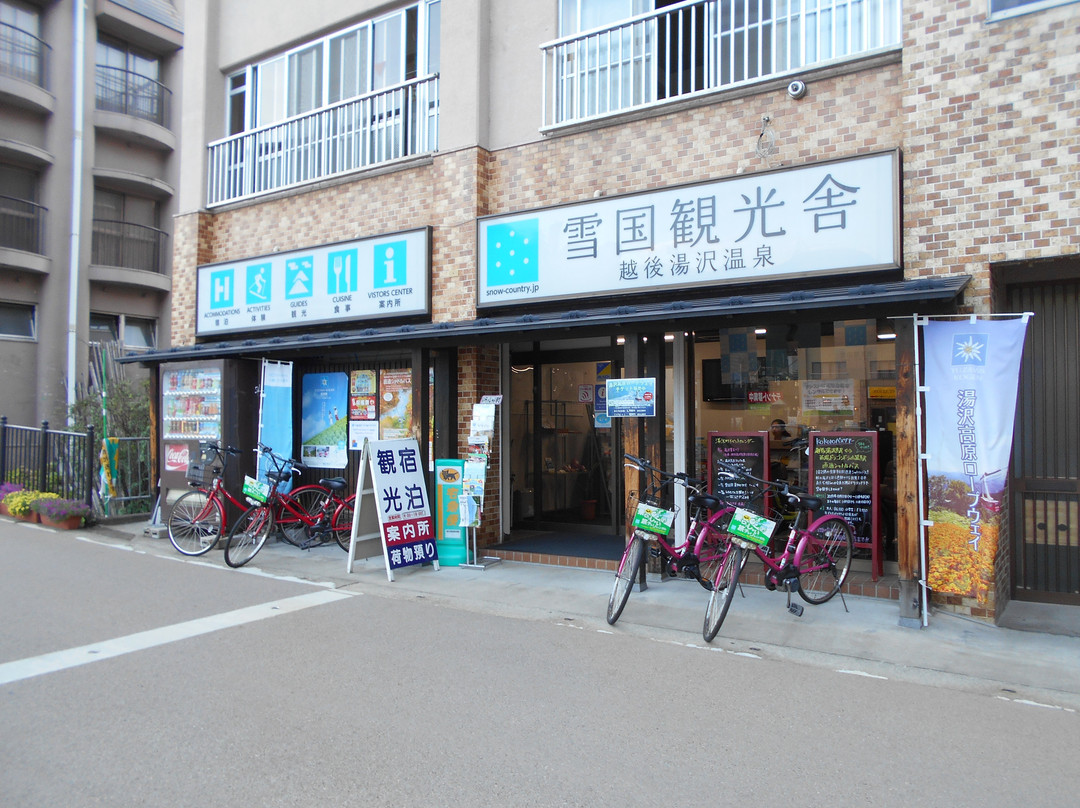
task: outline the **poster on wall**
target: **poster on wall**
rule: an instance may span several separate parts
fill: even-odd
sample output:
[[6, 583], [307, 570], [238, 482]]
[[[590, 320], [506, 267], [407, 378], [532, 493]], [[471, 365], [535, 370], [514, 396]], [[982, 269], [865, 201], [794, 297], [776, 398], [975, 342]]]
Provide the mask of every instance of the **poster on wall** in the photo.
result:
[[375, 421], [377, 417], [377, 401], [376, 372], [372, 370], [355, 370], [350, 373], [349, 396], [349, 421]]
[[806, 380], [802, 382], [802, 409], [804, 417], [814, 414], [837, 416], [853, 416], [855, 404], [855, 383], [853, 379], [834, 379], [832, 380]]
[[928, 539], [928, 582], [931, 590], [975, 598], [981, 603], [988, 602], [994, 583], [995, 562], [1002, 519], [1002, 499], [1011, 452], [1018, 381], [1028, 315], [1011, 319], [987, 320], [928, 320], [921, 323], [925, 361], [925, 436], [929, 518]]
[[611, 428], [611, 418], [607, 410], [607, 383], [611, 378], [611, 361], [606, 361], [596, 362], [596, 381], [593, 399], [594, 426], [599, 429]]
[[379, 418], [381, 440], [403, 439], [412, 436], [412, 373], [410, 369], [402, 370], [385, 370], [380, 373], [379, 382], [380, 413]]
[[606, 414], [610, 417], [654, 417], [656, 412], [656, 378], [630, 378], [628, 379], [609, 379], [606, 384]]
[[305, 465], [315, 468], [344, 468], [347, 464], [347, 412], [349, 379], [347, 373], [304, 374], [302, 384], [301, 427], [301, 460]]
[[348, 448], [352, 451], [360, 451], [363, 447], [364, 441], [367, 440], [371, 441], [378, 440], [379, 426], [378, 421], [354, 421], [350, 420], [348, 435], [349, 444]]

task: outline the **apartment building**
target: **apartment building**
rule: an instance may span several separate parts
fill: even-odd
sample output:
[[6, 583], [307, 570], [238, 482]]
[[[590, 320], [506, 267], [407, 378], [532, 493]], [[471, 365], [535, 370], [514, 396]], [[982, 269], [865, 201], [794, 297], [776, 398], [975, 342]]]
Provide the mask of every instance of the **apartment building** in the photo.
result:
[[103, 355], [154, 349], [169, 342], [173, 220], [179, 176], [178, 129], [183, 32], [180, 7], [168, 0], [102, 0], [90, 3], [0, 0], [0, 370], [7, 381], [0, 389], [0, 410], [12, 423], [64, 425], [74, 397], [99, 381]]
[[[989, 620], [1012, 599], [1080, 605], [1080, 406], [1074, 356], [1080, 300], [1077, 51], [1080, 46], [1080, 3], [1052, 0], [789, 0], [505, 0], [273, 4], [239, 0], [187, 2], [180, 161], [173, 255], [172, 347], [142, 358], [160, 373], [163, 477], [178, 473], [198, 437], [226, 437], [229, 409], [238, 411], [230, 437], [252, 444], [253, 375], [228, 369], [280, 361], [293, 388], [294, 454], [317, 450], [307, 431], [309, 381], [337, 390], [343, 405], [327, 422], [349, 436], [388, 434], [381, 402], [412, 401], [405, 429], [437, 458], [460, 456], [469, 444], [473, 406], [485, 395], [501, 396], [488, 473], [481, 543], [504, 557], [592, 567], [607, 564], [596, 542], [622, 547], [628, 489], [620, 458], [629, 451], [704, 477], [748, 435], [771, 476], [815, 484], [800, 440], [839, 433], [866, 442], [864, 476], [848, 480], [848, 494], [866, 504], [857, 514], [858, 564], [872, 581], [893, 575], [902, 620], [918, 619], [922, 600]], [[981, 493], [999, 506], [984, 518], [984, 545], [929, 548], [968, 578], [946, 587], [925, 578], [918, 411], [919, 317], [984, 317], [1032, 311], [1011, 468], [984, 470]], [[359, 441], [328, 448], [323, 466], [356, 478]], [[171, 399], [186, 381], [202, 392], [180, 418]], [[646, 403], [639, 411], [603, 400], [614, 389]], [[772, 446], [765, 437], [776, 420], [790, 440]]]

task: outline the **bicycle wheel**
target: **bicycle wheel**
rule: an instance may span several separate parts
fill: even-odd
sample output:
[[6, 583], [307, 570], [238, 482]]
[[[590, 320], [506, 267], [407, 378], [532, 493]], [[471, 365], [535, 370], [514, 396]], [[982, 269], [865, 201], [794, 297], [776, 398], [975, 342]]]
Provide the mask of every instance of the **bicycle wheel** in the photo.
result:
[[705, 614], [703, 629], [703, 637], [706, 642], [711, 642], [718, 632], [725, 618], [738, 583], [739, 576], [745, 563], [747, 551], [743, 547], [729, 542], [728, 547], [719, 566]]
[[703, 534], [699, 555], [699, 582], [706, 589], [711, 591], [721, 562], [729, 541], [727, 530], [734, 509], [726, 508], [713, 514], [701, 527]]
[[331, 496], [328, 490], [318, 485], [306, 485], [295, 489], [287, 495], [281, 495], [276, 508], [275, 521], [285, 541], [299, 547], [310, 539], [309, 523], [280, 503], [287, 499], [296, 508], [313, 517], [317, 515]]
[[839, 591], [847, 576], [853, 552], [853, 539], [851, 527], [842, 517], [828, 516], [817, 521], [808, 529], [809, 535], [806, 541], [800, 563], [799, 594], [807, 602], [815, 605], [825, 603]]
[[194, 490], [186, 493], [176, 500], [171, 510], [167, 525], [167, 529], [170, 541], [177, 551], [187, 556], [200, 556], [214, 547], [220, 539], [225, 522], [223, 509], [221, 503], [202, 490]]
[[226, 563], [231, 567], [237, 568], [249, 562], [261, 549], [274, 525], [273, 509], [264, 503], [252, 507], [245, 511], [230, 530], [224, 554]]
[[348, 552], [350, 548], [353, 518], [354, 514], [353, 507], [355, 499], [355, 495], [339, 505], [333, 516], [332, 535], [342, 549]]
[[645, 552], [645, 540], [636, 532], [624, 551], [612, 588], [607, 611], [607, 622], [613, 625], [619, 618], [627, 601]]

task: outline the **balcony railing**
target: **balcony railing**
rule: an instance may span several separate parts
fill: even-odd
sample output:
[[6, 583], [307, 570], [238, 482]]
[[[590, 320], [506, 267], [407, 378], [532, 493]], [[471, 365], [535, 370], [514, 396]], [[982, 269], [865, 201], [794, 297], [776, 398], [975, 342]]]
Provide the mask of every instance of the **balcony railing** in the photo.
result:
[[47, 70], [50, 47], [34, 35], [6, 23], [0, 23], [0, 73], [32, 83], [44, 89], [48, 89], [48, 75]]
[[209, 145], [208, 206], [215, 206], [325, 179], [404, 157], [434, 152], [438, 146], [438, 76], [430, 76], [288, 119], [280, 123], [236, 135]]
[[96, 265], [138, 269], [162, 274], [166, 266], [165, 251], [167, 233], [156, 228], [121, 221], [94, 219], [92, 239], [92, 263]]
[[171, 91], [158, 81], [127, 70], [97, 64], [95, 95], [97, 109], [108, 112], [120, 113], [158, 124], [166, 128], [170, 128]]
[[0, 194], [0, 247], [42, 254], [44, 222], [47, 209], [33, 202]]
[[621, 22], [541, 45], [544, 61], [544, 129], [561, 126], [792, 73], [900, 46], [900, 0], [690, 0]]

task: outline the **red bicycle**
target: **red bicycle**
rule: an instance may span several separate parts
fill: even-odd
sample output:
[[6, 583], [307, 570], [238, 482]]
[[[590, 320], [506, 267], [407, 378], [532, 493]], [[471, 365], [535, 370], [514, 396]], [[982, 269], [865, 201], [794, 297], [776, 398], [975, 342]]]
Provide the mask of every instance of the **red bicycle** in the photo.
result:
[[259, 552], [275, 525], [280, 526], [290, 542], [304, 549], [334, 540], [347, 552], [351, 538], [355, 495], [343, 498], [348, 486], [343, 477], [325, 478], [319, 481], [323, 496], [315, 508], [296, 498], [303, 488], [286, 494], [278, 488], [306, 466], [298, 460], [278, 455], [262, 443], [257, 447], [275, 468], [264, 473], [269, 483], [256, 495], [249, 490], [247, 496], [251, 505], [230, 529], [225, 549], [225, 562], [232, 567], [242, 567]]
[[[239, 455], [241, 450], [228, 446], [223, 449], [215, 443], [200, 443], [201, 462], [190, 463], [187, 472], [188, 483], [195, 489], [180, 496], [173, 505], [167, 523], [167, 529], [170, 541], [177, 551], [188, 556], [200, 556], [208, 552], [218, 544], [228, 527], [226, 505], [231, 504], [241, 511], [249, 508], [249, 503], [228, 491], [222, 480], [229, 456]], [[332, 493], [323, 485], [306, 485], [293, 490], [291, 496], [297, 507], [317, 513]], [[283, 516], [279, 523], [283, 535], [288, 540], [306, 529], [300, 518], [290, 514]], [[208, 471], [213, 476], [210, 484], [205, 486], [205, 478]]]

